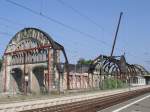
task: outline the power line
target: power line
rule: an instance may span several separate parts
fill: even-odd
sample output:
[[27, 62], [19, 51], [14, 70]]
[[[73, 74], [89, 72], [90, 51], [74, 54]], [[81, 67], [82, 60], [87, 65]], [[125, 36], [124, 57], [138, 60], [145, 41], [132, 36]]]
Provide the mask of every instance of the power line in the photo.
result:
[[[2, 25], [5, 26], [5, 27], [10, 29], [10, 28], [14, 30], [16, 29], [12, 28], [13, 27], [6, 24], [0, 23], [0, 25]], [[72, 40], [72, 41], [74, 44], [66, 43], [69, 44], [69, 46], [73, 47], [74, 46], [78, 45], [75, 43], [75, 41]], [[12, 36], [12, 34], [9, 34], [5, 32], [5, 33], [4, 32], [0, 33], [0, 34], [2, 34], [2, 35], [8, 35], [8, 36]], [[67, 49], [67, 51], [72, 52], [72, 53], [76, 53], [72, 50]], [[57, 36], [55, 34], [51, 34], [54, 35], [54, 37], [62, 37], [57, 35]], [[83, 45], [83, 43], [82, 44], [76, 41], [79, 45]], [[91, 50], [96, 50], [90, 47], [87, 48], [91, 48]], [[15, 23], [15, 26], [17, 23]], [[12, 21], [11, 19], [10, 21]], [[88, 43], [87, 44], [88, 45]], [[7, 20], [7, 19], [6, 19]], [[8, 22], [8, 21], [7, 21]], [[85, 44], [85, 43], [84, 44]], [[65, 48], [66, 49], [66, 48]], [[90, 49], [89, 50], [90, 50]]]
[[[84, 42], [80, 43], [74, 40], [69, 40], [69, 41], [72, 41], [72, 43], [69, 42], [69, 43], [67, 43], [66, 42], [64, 43], [64, 40], [61, 41], [62, 45], [65, 45], [66, 47], [64, 47], [66, 50], [67, 53], [69, 51], [69, 55], [71, 53], [75, 54], [78, 53], [79, 54], [80, 52], [79, 51], [80, 51], [80, 48], [78, 48], [77, 46], [83, 46], [83, 43], [84, 45], [90, 45], [88, 43], [84, 43]], [[92, 47], [86, 47], [86, 49], [88, 49], [88, 51], [97, 51], [97, 49], [94, 49]], [[61, 38], [62, 36], [59, 35], [58, 34], [56, 35], [56, 34], [53, 34], [53, 33], [51, 34], [52, 37], [54, 36], [54, 37], [60, 37]], [[87, 55], [92, 53], [91, 52], [88, 52], [86, 53]], [[67, 48], [73, 48], [72, 50]], [[67, 46], [69, 46], [67, 47]], [[101, 51], [101, 52], [103, 52]], [[87, 54], [87, 53], [89, 53]], [[64, 43], [64, 44], [63, 43]]]
[[[88, 21], [96, 26], [101, 30], [106, 32], [103, 27], [96, 22], [87, 15], [81, 12], [69, 4], [65, 2], [62, 0], [56, 0], [56, 1], [69, 8], [80, 16], [87, 20]], [[107, 33], [110, 35], [108, 32]]]
[[130, 56], [134, 58], [136, 57], [137, 58], [140, 60], [143, 60], [144, 63], [144, 58], [140, 56], [135, 54], [135, 53], [132, 52], [132, 53], [128, 51], [128, 52], [125, 53], [129, 55], [127, 56]]
[[18, 29], [18, 28], [11, 25], [12, 26], [2, 23], [0, 23], [0, 25], [8, 29], [14, 30]]
[[[65, 24], [59, 21], [47, 16], [43, 14], [40, 14], [40, 13], [36, 11], [26, 7], [22, 5], [17, 3], [10, 0], [6, 0], [6, 1], [11, 3], [17, 6], [27, 10], [35, 14], [43, 17], [58, 24], [65, 27], [66, 28], [71, 29], [71, 30], [79, 33], [85, 36], [89, 37], [98, 41], [101, 41], [103, 44], [108, 45], [104, 42], [103, 42], [95, 37], [92, 36], [79, 30], [75, 28]], [[19, 23], [15, 24], [17, 23], [7, 19], [1, 19], [17, 25]], [[0, 32], [0, 34], [12, 36], [13, 35], [6, 32]]]
[[[72, 40], [72, 42], [75, 44], [67, 43], [67, 44], [72, 47], [78, 45], [76, 44], [83, 45], [83, 43], [81, 44], [78, 42], [76, 42]], [[0, 34], [3, 35], [11, 36], [12, 37], [14, 35], [6, 32], [4, 32], [0, 31]], [[67, 48], [65, 48], [67, 52], [69, 52], [75, 54], [77, 53], [77, 50], [71, 50]], [[10, 28], [8, 25], [0, 23], [0, 25], [4, 25], [5, 27]], [[57, 35], [57, 36], [54, 34], [51, 35], [55, 37], [61, 37]], [[90, 50], [89, 48], [91, 48], [91, 50], [96, 50], [94, 49], [93, 49], [90, 47], [87, 48]], [[63, 43], [63, 42], [62, 41], [62, 43]], [[65, 44], [66, 46], [66, 43]], [[77, 48], [76, 47], [76, 49], [77, 49]]]
[[18, 26], [23, 26], [25, 25], [15, 21], [13, 21], [9, 19], [2, 17], [0, 17], [0, 21], [1, 20], [5, 21], [11, 24], [14, 24]]
[[19, 7], [31, 12], [32, 13], [42, 17], [51, 21], [62, 26], [75, 32], [77, 32], [84, 36], [88, 37], [102, 43], [103, 44], [108, 46], [108, 44], [104, 41], [97, 39], [96, 37], [82, 31], [80, 31], [80, 30], [68, 25], [61, 22], [57, 20], [45, 15], [45, 14], [40, 13], [32, 9], [18, 3], [11, 0], [5, 0], [8, 2]]

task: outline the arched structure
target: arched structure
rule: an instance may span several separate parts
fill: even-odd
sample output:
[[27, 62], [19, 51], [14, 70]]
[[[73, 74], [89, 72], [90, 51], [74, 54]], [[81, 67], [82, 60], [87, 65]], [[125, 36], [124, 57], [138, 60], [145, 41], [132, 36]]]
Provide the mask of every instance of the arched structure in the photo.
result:
[[144, 76], [149, 74], [149, 73], [143, 66], [135, 64], [131, 64], [130, 66], [130, 64], [126, 64], [127, 68], [127, 73], [130, 77], [139, 76]]
[[106, 78], [110, 77], [113, 78], [121, 80], [125, 82], [127, 82], [130, 78], [138, 76], [143, 76], [149, 73], [148, 72], [148, 71], [143, 67], [139, 65], [131, 65], [127, 63], [124, 56], [123, 55], [121, 56], [117, 56], [109, 57], [111, 56], [100, 55], [100, 56], [93, 60], [90, 66], [89, 71], [89, 76], [93, 77], [88, 79], [92, 79], [91, 84], [92, 82], [92, 87], [94, 82], [98, 80], [99, 84]]
[[144, 75], [150, 74], [149, 73], [143, 66], [136, 64], [134, 64], [134, 66], [137, 70], [139, 73], [139, 74]]
[[[4, 53], [3, 60], [4, 60], [2, 72], [3, 76], [3, 88], [4, 92], [11, 90], [12, 83], [14, 83], [15, 87], [17, 84], [18, 88], [18, 91], [21, 92], [39, 92], [37, 91], [44, 92], [49, 92], [53, 90], [57, 90], [59, 88], [60, 84], [61, 71], [63, 71], [59, 69], [63, 69], [67, 71], [66, 72], [67, 85], [69, 85], [68, 77], [69, 73], [68, 68], [68, 60], [63, 46], [53, 40], [48, 34], [43, 31], [39, 29], [33, 28], [24, 28], [24, 29], [20, 31], [12, 38], [7, 46], [5, 51]], [[59, 66], [61, 62], [61, 58], [60, 54], [63, 54], [65, 60], [65, 64], [62, 64], [65, 66]], [[11, 80], [14, 79], [14, 82]]]

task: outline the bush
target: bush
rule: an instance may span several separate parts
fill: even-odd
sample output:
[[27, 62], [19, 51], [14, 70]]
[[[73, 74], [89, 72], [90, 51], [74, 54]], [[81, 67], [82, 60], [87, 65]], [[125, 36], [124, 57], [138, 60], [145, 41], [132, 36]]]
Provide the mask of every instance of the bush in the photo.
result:
[[125, 87], [125, 83], [124, 85], [123, 81], [115, 79], [113, 79], [109, 78], [111, 79], [106, 79], [103, 81], [103, 85], [102, 89], [112, 89], [121, 88]]

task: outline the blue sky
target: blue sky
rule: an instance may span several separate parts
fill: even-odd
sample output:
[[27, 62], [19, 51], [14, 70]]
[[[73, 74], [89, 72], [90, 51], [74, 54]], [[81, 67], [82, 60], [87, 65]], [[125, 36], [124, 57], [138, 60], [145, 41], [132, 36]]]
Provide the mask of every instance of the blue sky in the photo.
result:
[[[149, 19], [150, 21], [150, 1], [148, 0], [61, 0], [77, 9], [81, 13], [87, 16], [99, 25], [99, 27], [96, 25], [90, 22], [85, 18], [81, 16], [68, 7], [60, 3], [56, 0], [13, 0], [13, 1], [23, 5], [47, 16], [57, 20], [65, 24], [73, 27], [79, 30], [89, 34], [95, 38], [90, 38], [79, 33], [73, 31], [51, 21], [40, 16], [34, 14], [26, 10], [16, 6], [10, 3], [5, 0], [0, 0], [0, 55], [2, 56], [5, 48], [9, 41], [12, 37], [17, 32], [25, 27], [36, 27], [41, 29], [45, 31], [50, 35], [51, 35], [53, 39], [57, 41], [65, 47], [70, 63], [75, 63], [79, 58], [92, 59], [96, 57], [101, 54], [110, 55], [112, 43], [114, 37], [119, 15], [120, 12], [123, 11], [123, 15], [116, 45], [114, 55], [120, 55], [126, 52], [126, 60], [130, 63], [135, 63], [140, 64], [144, 66], [150, 70], [150, 52], [149, 48], [150, 38], [150, 32], [149, 28], [150, 24]], [[10, 21], [6, 21], [7, 18]], [[1, 19], [4, 18], [5, 20]], [[104, 45], [103, 40], [105, 43]]]

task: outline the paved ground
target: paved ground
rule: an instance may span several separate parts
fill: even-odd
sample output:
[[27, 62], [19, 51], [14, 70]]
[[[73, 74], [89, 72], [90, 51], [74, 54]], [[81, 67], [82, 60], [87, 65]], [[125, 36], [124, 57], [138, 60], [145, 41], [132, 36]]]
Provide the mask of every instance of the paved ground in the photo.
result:
[[[5, 112], [3, 111], [9, 112], [9, 111], [13, 112], [27, 110], [36, 108], [40, 108], [52, 106], [62, 104], [75, 102], [89, 99], [93, 99], [94, 98], [108, 96], [114, 94], [121, 93], [127, 91], [129, 91], [129, 88], [123, 88], [121, 89], [112, 90], [100, 91], [95, 91], [79, 93], [75, 93], [60, 95], [53, 97], [55, 96], [47, 97], [49, 96], [45, 97], [47, 96], [41, 98], [33, 99], [31, 98], [27, 99], [29, 98], [22, 100], [18, 101], [10, 102], [10, 97], [5, 103], [5, 101], [2, 103], [0, 103], [0, 112]], [[150, 87], [150, 85], [146, 86], [142, 86], [130, 88], [130, 90], [134, 90], [139, 89]], [[1, 97], [0, 100], [2, 100]], [[105, 111], [108, 112], [110, 111]]]
[[143, 95], [133, 99], [127, 101], [116, 105], [100, 111], [98, 112], [150, 112], [150, 93]]
[[67, 96], [69, 97], [81, 95], [93, 94], [98, 93], [102, 93], [102, 94], [110, 91], [114, 92], [112, 91], [127, 89], [125, 88], [117, 88], [119, 89], [105, 90], [92, 90], [94, 89], [88, 90], [89, 89], [85, 90], [70, 90], [64, 93], [58, 94], [49, 94], [41, 95], [43, 94], [27, 95], [28, 96], [21, 95], [5, 94], [1, 94], [0, 92], [0, 106], [1, 104], [5, 104], [17, 102], [23, 101], [21, 102], [36, 100], [46, 99], [59, 98]]

